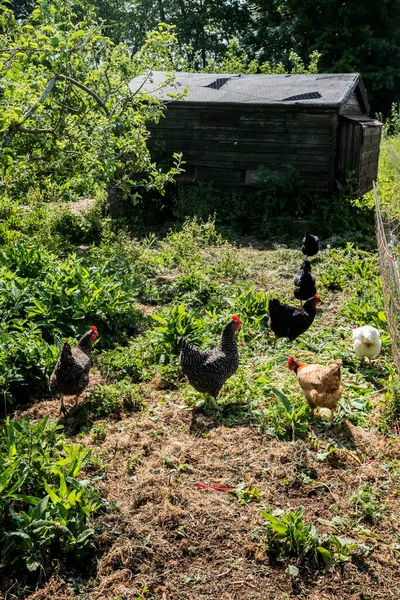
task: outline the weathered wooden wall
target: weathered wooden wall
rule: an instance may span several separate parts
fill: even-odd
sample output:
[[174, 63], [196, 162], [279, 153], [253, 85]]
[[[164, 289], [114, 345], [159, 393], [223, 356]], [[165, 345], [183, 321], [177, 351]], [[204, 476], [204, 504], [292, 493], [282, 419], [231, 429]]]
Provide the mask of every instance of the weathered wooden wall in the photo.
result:
[[379, 155], [381, 132], [381, 127], [364, 125], [363, 128], [363, 144], [362, 144], [358, 174], [359, 186], [359, 191], [361, 195], [369, 191], [373, 188], [373, 181], [377, 178]]
[[282, 170], [290, 165], [300, 172], [304, 180], [304, 188], [309, 191], [331, 193], [334, 177], [334, 162], [337, 122], [337, 113], [330, 109], [300, 109], [296, 107], [268, 108], [179, 106], [168, 106], [165, 117], [151, 129], [152, 143], [156, 140], [164, 140], [168, 152], [183, 152], [186, 174], [182, 177], [182, 181], [212, 180], [217, 184], [243, 186], [255, 184], [260, 165], [273, 170]]
[[352, 114], [345, 117], [340, 117], [336, 176], [338, 180], [344, 183], [348, 174], [353, 173], [357, 182], [359, 194], [363, 195], [372, 189], [372, 183], [377, 177], [381, 131], [381, 128], [377, 121], [361, 115]]

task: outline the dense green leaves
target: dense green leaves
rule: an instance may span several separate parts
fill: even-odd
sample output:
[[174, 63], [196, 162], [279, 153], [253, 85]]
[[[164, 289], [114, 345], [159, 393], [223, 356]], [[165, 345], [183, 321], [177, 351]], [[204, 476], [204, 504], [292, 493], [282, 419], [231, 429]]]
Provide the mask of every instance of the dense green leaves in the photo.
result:
[[77, 2], [52, 2], [40, 1], [27, 20], [20, 24], [14, 19], [12, 11], [6, 5], [0, 6], [0, 28], [4, 32], [0, 39], [0, 73], [2, 84], [0, 99], [0, 180], [13, 197], [20, 197], [39, 181], [42, 188], [51, 183], [63, 187], [69, 180], [69, 191], [76, 189], [78, 193], [107, 189], [113, 209], [120, 199], [133, 189], [133, 197], [138, 197], [141, 189], [156, 189], [160, 191], [179, 169], [179, 157], [170, 160], [176, 165], [164, 174], [154, 163], [146, 146], [148, 135], [146, 122], [159, 120], [162, 115], [163, 107], [156, 99], [148, 97], [142, 89], [130, 90], [129, 83], [132, 78], [155, 67], [168, 69], [175, 42], [171, 29], [161, 24], [153, 33], [148, 33], [140, 51], [133, 57], [125, 44], [114, 46], [110, 39], [102, 35], [93, 10], [86, 10]]
[[84, 556], [91, 544], [91, 538], [94, 532], [89, 523], [89, 516], [99, 508], [98, 495], [88, 481], [77, 479], [83, 467], [90, 460], [91, 451], [74, 444], [67, 444], [60, 432], [61, 427], [51, 423], [47, 417], [38, 423], [33, 424], [28, 420], [7, 420], [0, 428], [0, 528], [1, 554], [0, 571], [6, 568], [17, 569], [30, 572], [46, 567], [52, 552], [58, 550], [64, 553], [74, 553], [75, 557]]

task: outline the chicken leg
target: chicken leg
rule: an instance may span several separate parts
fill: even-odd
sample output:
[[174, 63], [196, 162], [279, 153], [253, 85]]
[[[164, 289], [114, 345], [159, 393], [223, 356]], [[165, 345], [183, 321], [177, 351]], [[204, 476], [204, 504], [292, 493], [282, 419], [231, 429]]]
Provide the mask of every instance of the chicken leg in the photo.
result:
[[67, 411], [64, 404], [64, 396], [65, 395], [61, 394], [61, 400], [60, 413], [58, 414], [62, 414], [61, 413], [65, 416], [67, 415]]

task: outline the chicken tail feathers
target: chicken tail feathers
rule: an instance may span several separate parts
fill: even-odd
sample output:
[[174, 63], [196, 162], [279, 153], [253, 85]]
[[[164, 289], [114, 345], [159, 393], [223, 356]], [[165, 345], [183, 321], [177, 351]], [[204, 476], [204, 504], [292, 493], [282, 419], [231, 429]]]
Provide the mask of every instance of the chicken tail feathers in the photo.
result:
[[179, 337], [177, 340], [177, 347], [180, 352], [184, 351], [190, 348], [191, 347], [190, 345], [184, 337]]

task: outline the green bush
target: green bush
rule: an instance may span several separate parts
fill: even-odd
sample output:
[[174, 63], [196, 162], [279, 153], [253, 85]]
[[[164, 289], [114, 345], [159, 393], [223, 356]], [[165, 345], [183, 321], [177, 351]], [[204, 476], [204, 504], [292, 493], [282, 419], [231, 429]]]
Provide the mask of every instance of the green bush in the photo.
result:
[[40, 245], [36, 245], [25, 240], [0, 250], [0, 314], [2, 335], [0, 341], [0, 393], [10, 399], [16, 396], [21, 400], [28, 389], [30, 397], [47, 389], [47, 379], [57, 359], [64, 338], [68, 338], [72, 346], [93, 323], [99, 328], [102, 347], [106, 347], [116, 335], [125, 336], [136, 332], [143, 318], [142, 312], [134, 307], [132, 294], [136, 286], [137, 279], [135, 274], [125, 274], [125, 278], [120, 278], [118, 269], [114, 269], [112, 261], [85, 266], [85, 260], [73, 254], [61, 259]]
[[137, 344], [134, 343], [127, 346], [120, 346], [112, 350], [103, 352], [99, 358], [99, 368], [101, 375], [111, 380], [121, 380], [128, 377], [134, 382], [138, 382], [142, 381], [143, 360], [142, 354], [138, 350]]
[[90, 515], [99, 508], [99, 496], [88, 480], [79, 480], [78, 475], [91, 458], [91, 451], [75, 444], [68, 444], [60, 432], [61, 427], [46, 418], [38, 423], [32, 423], [27, 419], [7, 421], [0, 427], [0, 526], [1, 556], [0, 571], [15, 571], [24, 576], [31, 572], [40, 575], [41, 570], [51, 566], [54, 555], [59, 552], [78, 558], [85, 557], [92, 546], [93, 530], [90, 525]]
[[[297, 557], [299, 565], [306, 564], [326, 570], [334, 563], [347, 561], [351, 560], [351, 554], [357, 546], [355, 542], [342, 539], [333, 535], [323, 535], [318, 532], [314, 524], [305, 525], [302, 519], [304, 512], [304, 507], [300, 506], [296, 511], [287, 511], [286, 513], [282, 510], [276, 511], [272, 514], [265, 510], [261, 512], [265, 520], [266, 535], [265, 540], [268, 551], [272, 554], [281, 557]], [[296, 566], [290, 574], [299, 574]]]

